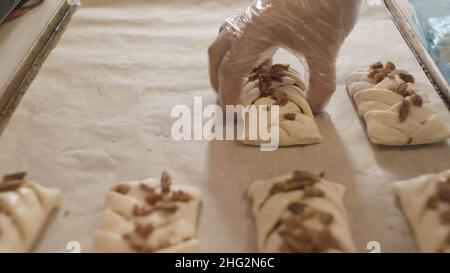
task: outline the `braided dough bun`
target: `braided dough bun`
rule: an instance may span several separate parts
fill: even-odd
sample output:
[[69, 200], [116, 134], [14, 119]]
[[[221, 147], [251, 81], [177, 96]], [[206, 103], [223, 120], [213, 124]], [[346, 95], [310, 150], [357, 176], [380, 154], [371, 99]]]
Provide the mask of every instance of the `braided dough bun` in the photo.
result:
[[61, 202], [62, 195], [59, 190], [46, 188], [25, 179], [25, 173], [16, 173], [18, 174], [6, 175], [0, 185], [0, 252], [5, 252], [14, 253], [31, 251], [33, 245], [49, 215]]
[[257, 234], [257, 245], [260, 252], [343, 252], [356, 252], [347, 217], [347, 213], [343, 203], [345, 189], [342, 185], [328, 181], [319, 176], [307, 172], [297, 171], [292, 174], [254, 183], [249, 187], [249, 195], [253, 202], [253, 214], [256, 220]]
[[441, 252], [450, 253], [450, 170], [437, 174], [429, 174], [421, 176], [408, 180], [395, 182], [392, 187], [400, 202], [403, 211], [413, 230], [414, 230], [417, 243], [421, 252], [432, 252], [430, 253]]
[[[284, 146], [303, 145], [321, 143], [322, 137], [315, 122], [313, 113], [308, 103], [305, 98], [305, 86], [299, 74], [287, 65], [278, 65], [267, 68], [260, 66], [255, 68], [244, 84], [243, 93], [241, 100], [244, 107], [254, 105], [259, 109], [260, 106], [268, 106], [267, 114], [270, 128], [279, 131], [279, 146]], [[259, 135], [256, 140], [249, 138], [249, 118], [245, 115], [245, 137], [242, 143], [249, 145], [260, 146], [263, 142]], [[271, 106], [279, 105], [279, 115], [277, 120], [271, 120]], [[279, 127], [275, 124], [278, 122]]]
[[378, 63], [374, 64], [368, 69], [359, 70], [349, 75], [346, 80], [347, 89], [349, 94], [353, 99], [357, 107], [358, 113], [366, 122], [368, 135], [371, 141], [376, 144], [400, 146], [403, 145], [413, 145], [428, 144], [443, 141], [450, 137], [450, 131], [430, 102], [426, 93], [417, 90], [421, 89], [420, 85], [415, 83], [413, 76], [403, 70], [396, 69], [393, 63], [389, 62], [385, 65]]
[[95, 242], [95, 250], [99, 252], [191, 252], [198, 251], [199, 243], [196, 237], [202, 197], [200, 192], [188, 186], [171, 185], [170, 177], [164, 172], [160, 182], [154, 179], [139, 181], [126, 182], [115, 186], [107, 193], [106, 210], [104, 211], [100, 230], [96, 233]]

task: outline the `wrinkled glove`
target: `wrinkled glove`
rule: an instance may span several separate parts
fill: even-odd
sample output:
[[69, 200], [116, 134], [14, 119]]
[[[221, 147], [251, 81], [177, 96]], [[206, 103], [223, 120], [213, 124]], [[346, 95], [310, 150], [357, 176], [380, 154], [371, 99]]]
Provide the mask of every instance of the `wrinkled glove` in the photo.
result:
[[256, 0], [243, 13], [230, 18], [222, 25], [219, 36], [209, 49], [209, 66], [210, 80], [213, 87], [218, 94], [221, 105], [239, 105], [243, 80], [256, 65], [266, 62], [270, 65], [270, 60], [279, 48], [285, 48], [295, 54], [308, 70], [309, 80], [307, 99], [314, 113], [321, 112], [328, 102], [336, 87], [336, 61], [339, 50], [345, 39], [352, 29], [356, 20], [361, 0]]

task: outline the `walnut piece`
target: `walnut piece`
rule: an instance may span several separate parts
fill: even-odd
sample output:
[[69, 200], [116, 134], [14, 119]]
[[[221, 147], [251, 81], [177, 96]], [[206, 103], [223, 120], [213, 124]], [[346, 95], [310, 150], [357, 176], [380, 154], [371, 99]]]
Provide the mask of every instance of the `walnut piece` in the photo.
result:
[[114, 189], [114, 191], [120, 194], [125, 195], [129, 193], [130, 189], [130, 187], [129, 186], [124, 184], [119, 184], [121, 185], [117, 185]]
[[407, 100], [403, 100], [400, 107], [399, 114], [399, 119], [401, 123], [405, 122], [409, 115], [410, 111], [410, 105], [408, 101]]
[[170, 191], [171, 182], [171, 178], [167, 172], [163, 172], [161, 178], [161, 192], [164, 194], [168, 194]]

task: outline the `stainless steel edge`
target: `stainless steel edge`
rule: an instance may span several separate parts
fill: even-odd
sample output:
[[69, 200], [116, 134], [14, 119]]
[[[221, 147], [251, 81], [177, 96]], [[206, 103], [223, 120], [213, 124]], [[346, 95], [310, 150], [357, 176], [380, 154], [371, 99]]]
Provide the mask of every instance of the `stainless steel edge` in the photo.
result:
[[0, 93], [0, 136], [6, 127], [13, 113], [17, 107], [28, 88], [36, 76], [40, 68], [50, 52], [54, 47], [61, 36], [67, 24], [77, 7], [73, 5], [69, 5], [67, 1], [63, 1], [45, 27], [41, 32], [35, 42], [17, 68], [3, 90]]
[[398, 5], [395, 0], [384, 0], [386, 6], [389, 11], [394, 22], [406, 42], [414, 54], [416, 58], [433, 85], [435, 89], [447, 107], [450, 112], [450, 88], [444, 76], [438, 68], [430, 55], [413, 28], [410, 24]]

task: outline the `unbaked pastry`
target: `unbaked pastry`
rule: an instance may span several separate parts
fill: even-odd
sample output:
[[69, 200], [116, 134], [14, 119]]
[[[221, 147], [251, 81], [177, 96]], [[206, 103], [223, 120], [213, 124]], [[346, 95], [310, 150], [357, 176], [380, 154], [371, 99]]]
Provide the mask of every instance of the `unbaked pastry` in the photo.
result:
[[349, 94], [353, 99], [357, 107], [359, 115], [364, 118], [367, 125], [367, 132], [370, 139], [373, 143], [387, 145], [414, 145], [435, 143], [445, 140], [450, 137], [450, 131], [442, 120], [437, 112], [429, 101], [426, 93], [418, 91], [420, 88], [415, 82], [414, 77], [406, 71], [397, 69], [393, 63], [389, 62], [384, 65], [380, 62], [370, 65], [370, 68], [359, 70], [349, 75], [346, 80], [347, 88]]
[[33, 245], [49, 215], [61, 202], [62, 195], [59, 190], [46, 188], [25, 179], [26, 173], [22, 172], [5, 176], [0, 184], [0, 253], [11, 252], [17, 253], [28, 252], [32, 249]]
[[[254, 68], [244, 84], [243, 93], [241, 100], [244, 107], [254, 105], [259, 108], [261, 106], [267, 106], [267, 113], [270, 126], [274, 130], [279, 129], [279, 146], [303, 145], [321, 143], [322, 137], [315, 122], [313, 113], [308, 103], [305, 98], [305, 86], [299, 74], [287, 65], [277, 64], [267, 68], [263, 65]], [[243, 144], [259, 146], [263, 143], [258, 133], [257, 140], [249, 138], [249, 121], [248, 116], [242, 118], [245, 120], [245, 135]], [[279, 115], [278, 120], [270, 120], [271, 112], [271, 106], [279, 105]], [[279, 127], [275, 124], [278, 122]]]
[[103, 214], [100, 230], [96, 233], [95, 242], [95, 250], [99, 252], [193, 252], [198, 250], [199, 243], [196, 237], [202, 194], [197, 190], [187, 186], [171, 185], [171, 179], [167, 173], [163, 173], [161, 180], [149, 179], [141, 181], [127, 182], [114, 186], [107, 194], [106, 209]]
[[400, 202], [402, 209], [415, 233], [416, 240], [418, 244], [419, 248], [422, 252], [431, 253], [441, 252], [450, 253], [450, 170], [437, 174], [430, 174], [421, 176], [408, 180], [396, 182], [392, 186]]
[[256, 220], [257, 234], [257, 247], [260, 252], [299, 252], [303, 253], [336, 252], [356, 252], [350, 229], [346, 210], [343, 203], [345, 188], [339, 184], [325, 180], [322, 176], [318, 176], [307, 172], [297, 171], [292, 174], [263, 181], [257, 181], [250, 186], [249, 195], [253, 202], [253, 214]]

